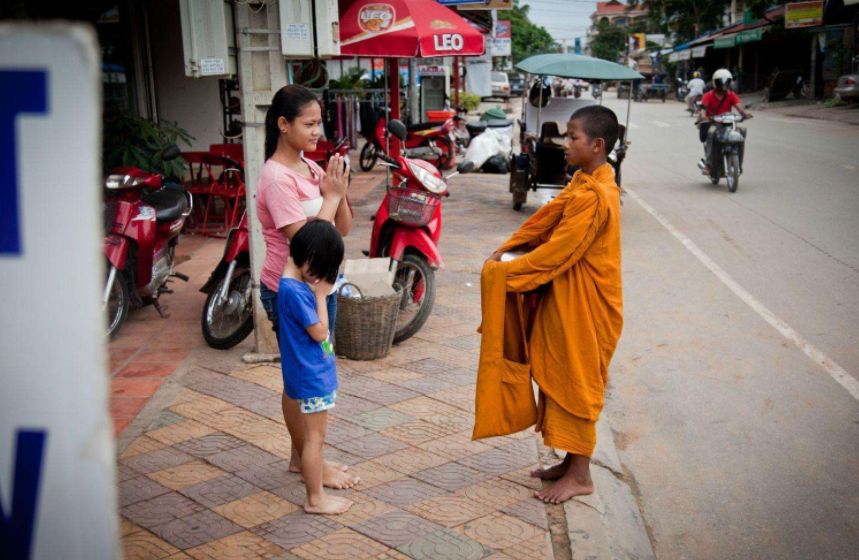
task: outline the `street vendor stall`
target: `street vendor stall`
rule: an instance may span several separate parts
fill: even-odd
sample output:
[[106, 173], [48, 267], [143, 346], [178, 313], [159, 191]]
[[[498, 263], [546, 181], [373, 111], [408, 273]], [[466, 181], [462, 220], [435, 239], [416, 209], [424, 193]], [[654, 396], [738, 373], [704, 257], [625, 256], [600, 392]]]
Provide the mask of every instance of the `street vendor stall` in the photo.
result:
[[[591, 82], [609, 80], [633, 80], [642, 78], [641, 74], [625, 66], [596, 58], [572, 54], [545, 54], [531, 57], [515, 65], [519, 69], [536, 78], [533, 96], [526, 91], [522, 104], [523, 108], [520, 122], [521, 152], [518, 156], [514, 155], [510, 183], [514, 209], [519, 210], [526, 201], [529, 189], [535, 191], [539, 188], [563, 189], [574, 170], [567, 167], [564, 151], [566, 124], [572, 114], [580, 107], [595, 103], [592, 99], [552, 97], [549, 88], [543, 87], [543, 78], [547, 76], [584, 79]], [[626, 120], [626, 125], [620, 125], [617, 144], [609, 158], [616, 171], [616, 181], [620, 185], [620, 168], [628, 142], [626, 134], [628, 127], [630, 106], [628, 102]]]

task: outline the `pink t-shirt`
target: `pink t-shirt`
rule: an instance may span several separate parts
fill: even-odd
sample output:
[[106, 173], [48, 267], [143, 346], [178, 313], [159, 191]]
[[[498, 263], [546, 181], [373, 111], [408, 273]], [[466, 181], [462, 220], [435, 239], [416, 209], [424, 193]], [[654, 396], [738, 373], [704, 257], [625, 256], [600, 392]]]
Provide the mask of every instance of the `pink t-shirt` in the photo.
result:
[[266, 247], [265, 257], [261, 275], [261, 282], [271, 290], [277, 291], [280, 279], [289, 254], [289, 240], [280, 230], [285, 226], [316, 216], [321, 206], [322, 198], [320, 188], [320, 181], [325, 172], [314, 162], [304, 159], [314, 177], [310, 179], [293, 171], [284, 165], [269, 158], [263, 166], [257, 189], [257, 211]]

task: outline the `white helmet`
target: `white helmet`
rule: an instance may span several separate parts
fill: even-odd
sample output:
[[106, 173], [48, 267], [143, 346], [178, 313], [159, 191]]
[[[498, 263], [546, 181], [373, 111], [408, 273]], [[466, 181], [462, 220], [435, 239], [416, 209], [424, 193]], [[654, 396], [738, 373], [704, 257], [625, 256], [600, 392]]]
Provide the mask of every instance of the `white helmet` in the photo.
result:
[[714, 72], [712, 77], [713, 85], [717, 87], [721, 86], [728, 87], [732, 81], [733, 78], [731, 73], [728, 69], [722, 68]]

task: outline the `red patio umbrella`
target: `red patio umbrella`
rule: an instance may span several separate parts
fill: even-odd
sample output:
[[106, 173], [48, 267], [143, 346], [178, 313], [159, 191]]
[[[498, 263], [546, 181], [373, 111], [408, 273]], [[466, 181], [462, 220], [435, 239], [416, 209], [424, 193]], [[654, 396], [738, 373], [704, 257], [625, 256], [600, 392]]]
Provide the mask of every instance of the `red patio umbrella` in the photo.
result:
[[[392, 99], [398, 99], [399, 89], [397, 58], [479, 55], [484, 53], [483, 35], [454, 11], [432, 0], [340, 0], [340, 23], [341, 55], [351, 56], [391, 58], [389, 65], [389, 79]], [[399, 119], [399, 103], [393, 101], [391, 108], [391, 117]]]
[[400, 58], [472, 55], [481, 55], [484, 51], [483, 35], [454, 11], [432, 0], [357, 0], [341, 9], [340, 22], [341, 54], [354, 56]]

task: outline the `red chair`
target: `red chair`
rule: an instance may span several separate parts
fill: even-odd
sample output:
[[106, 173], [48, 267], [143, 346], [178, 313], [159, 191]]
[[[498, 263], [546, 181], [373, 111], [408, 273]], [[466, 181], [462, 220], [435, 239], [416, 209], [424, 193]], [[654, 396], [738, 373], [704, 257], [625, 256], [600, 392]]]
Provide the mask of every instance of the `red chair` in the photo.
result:
[[[195, 199], [195, 217], [186, 229], [190, 233], [197, 233], [205, 235], [223, 235], [236, 224], [241, 210], [244, 206], [245, 189], [242, 165], [230, 156], [209, 152], [184, 152], [183, 157], [188, 165], [188, 172], [186, 176], [186, 187]], [[220, 214], [216, 213], [213, 202], [217, 199], [222, 201], [223, 209]], [[215, 219], [220, 215], [221, 220]]]

